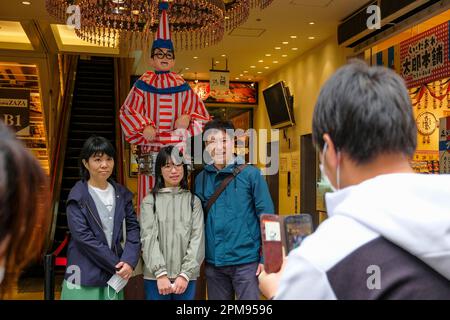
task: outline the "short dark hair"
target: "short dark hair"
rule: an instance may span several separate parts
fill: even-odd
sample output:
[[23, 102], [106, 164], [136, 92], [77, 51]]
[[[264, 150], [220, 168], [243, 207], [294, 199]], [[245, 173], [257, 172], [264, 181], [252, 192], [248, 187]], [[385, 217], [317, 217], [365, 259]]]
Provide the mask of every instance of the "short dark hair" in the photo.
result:
[[223, 131], [229, 134], [231, 130], [232, 131], [234, 132], [235, 128], [234, 124], [230, 121], [221, 119], [218, 118], [210, 121], [205, 124], [204, 130], [204, 134], [207, 134], [209, 130], [218, 130]]
[[85, 180], [88, 180], [90, 177], [89, 172], [84, 165], [82, 160], [88, 161], [91, 156], [103, 156], [104, 153], [112, 158], [115, 158], [115, 150], [113, 146], [110, 141], [103, 137], [99, 136], [92, 136], [86, 140], [82, 148], [80, 155], [79, 163], [80, 173], [81, 177]]
[[344, 151], [355, 161], [360, 164], [367, 163], [376, 156], [383, 153], [402, 153], [408, 156], [412, 157], [416, 149], [417, 141], [417, 129], [413, 114], [411, 101], [403, 79], [392, 70], [382, 67], [371, 67], [362, 61], [354, 60], [349, 64], [339, 69], [325, 84], [322, 88], [315, 107], [313, 118], [313, 142], [321, 151], [324, 145], [323, 134], [328, 133], [337, 149]]
[[155, 185], [152, 191], [154, 195], [159, 192], [159, 190], [165, 187], [165, 183], [164, 179], [162, 175], [162, 167], [166, 165], [170, 159], [175, 163], [183, 163], [183, 167], [184, 171], [183, 173], [183, 177], [180, 183], [180, 186], [182, 189], [189, 190], [188, 179], [188, 166], [186, 161], [184, 161], [183, 155], [181, 151], [174, 146], [170, 145], [160, 149], [155, 162]]

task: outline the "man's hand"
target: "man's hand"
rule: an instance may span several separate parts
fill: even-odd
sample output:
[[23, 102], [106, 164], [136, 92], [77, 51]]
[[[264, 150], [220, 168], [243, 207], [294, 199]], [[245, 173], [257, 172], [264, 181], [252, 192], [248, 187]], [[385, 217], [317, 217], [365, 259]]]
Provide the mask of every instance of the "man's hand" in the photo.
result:
[[268, 274], [262, 269], [258, 277], [259, 283], [259, 288], [261, 292], [265, 297], [269, 299], [273, 298], [278, 290], [279, 284], [287, 262], [287, 259], [284, 247], [282, 248], [283, 262], [280, 270], [276, 273], [272, 273]]
[[117, 274], [125, 280], [129, 280], [133, 272], [133, 268], [128, 264], [124, 262], [120, 262], [115, 266], [118, 271], [115, 273]]
[[174, 294], [183, 294], [185, 291], [188, 285], [188, 281], [183, 277], [182, 276], [178, 276], [174, 282], [173, 291]]
[[156, 135], [156, 131], [154, 127], [152, 126], [147, 126], [143, 131], [143, 135], [146, 140], [150, 140], [151, 141], [155, 139]]
[[189, 127], [191, 118], [190, 115], [185, 114], [183, 115], [182, 115], [176, 120], [175, 125], [175, 129], [186, 129]]
[[157, 279], [157, 285], [159, 293], [159, 294], [164, 295], [168, 295], [172, 293], [173, 292], [171, 283], [167, 276], [163, 276], [158, 278]]
[[259, 276], [263, 271], [264, 273], [264, 264], [259, 264], [256, 272], [256, 276]]

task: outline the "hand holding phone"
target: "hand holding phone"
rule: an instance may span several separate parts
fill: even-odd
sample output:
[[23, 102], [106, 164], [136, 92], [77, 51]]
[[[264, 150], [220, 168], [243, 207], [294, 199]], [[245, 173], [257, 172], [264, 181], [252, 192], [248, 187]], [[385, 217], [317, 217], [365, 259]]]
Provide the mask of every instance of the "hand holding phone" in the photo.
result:
[[283, 263], [283, 252], [282, 233], [282, 229], [279, 216], [271, 214], [263, 214], [260, 219], [262, 240], [262, 245], [264, 260], [264, 268], [266, 273], [274, 273], [279, 271]]

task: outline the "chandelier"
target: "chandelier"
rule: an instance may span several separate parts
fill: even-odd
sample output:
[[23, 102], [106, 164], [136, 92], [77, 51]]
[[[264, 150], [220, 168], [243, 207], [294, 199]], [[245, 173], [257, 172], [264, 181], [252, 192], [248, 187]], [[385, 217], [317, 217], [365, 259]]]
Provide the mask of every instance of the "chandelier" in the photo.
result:
[[[128, 51], [148, 48], [158, 27], [159, 21], [159, 12], [158, 5], [161, 0], [46, 0], [46, 8], [49, 14], [55, 18], [59, 23], [66, 23], [67, 19], [72, 13], [68, 8], [79, 9], [80, 17], [80, 28], [74, 30], [79, 39], [101, 46], [115, 48]], [[185, 50], [198, 49], [217, 44], [222, 40], [225, 32], [233, 29], [245, 22], [249, 16], [251, 9], [256, 8], [264, 9], [274, 1], [272, 0], [169, 0], [170, 6], [168, 12], [172, 34], [172, 39], [177, 49]]]

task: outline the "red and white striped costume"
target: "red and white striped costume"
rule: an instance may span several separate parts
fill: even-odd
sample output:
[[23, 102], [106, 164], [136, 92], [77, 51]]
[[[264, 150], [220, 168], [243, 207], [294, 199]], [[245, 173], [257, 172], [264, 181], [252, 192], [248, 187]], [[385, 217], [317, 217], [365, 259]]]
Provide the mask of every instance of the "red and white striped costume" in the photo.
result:
[[[201, 99], [188, 85], [180, 75], [172, 72], [154, 72], [148, 71], [134, 85], [120, 110], [120, 123], [126, 139], [129, 143], [143, 146], [143, 152], [158, 152], [164, 145], [181, 145], [190, 137], [201, 133], [205, 123], [211, 119]], [[148, 193], [154, 185], [154, 176], [138, 175], [138, 196], [137, 207], [139, 213], [142, 200]], [[188, 130], [175, 130], [174, 125], [176, 120], [183, 114], [190, 115], [191, 120]], [[142, 133], [146, 126], [153, 126], [156, 130], [156, 137], [152, 141], [145, 139]]]

